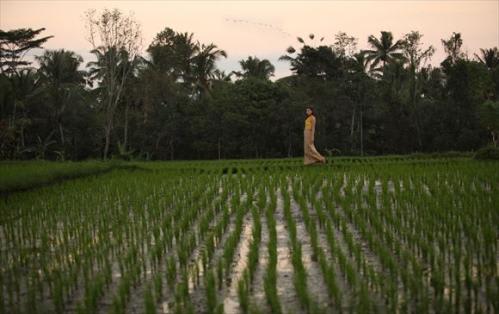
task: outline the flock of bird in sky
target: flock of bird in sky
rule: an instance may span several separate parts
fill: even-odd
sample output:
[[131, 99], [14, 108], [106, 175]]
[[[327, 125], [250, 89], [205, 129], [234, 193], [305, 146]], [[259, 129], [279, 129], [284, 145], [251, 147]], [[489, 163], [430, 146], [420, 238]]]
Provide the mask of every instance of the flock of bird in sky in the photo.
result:
[[[297, 38], [300, 42], [304, 43], [302, 37], [297, 36], [290, 34], [292, 33], [287, 32], [281, 28], [273, 25], [271, 24], [252, 21], [246, 19], [226, 18], [225, 17], [225, 21], [230, 23], [239, 24], [244, 24], [250, 26], [258, 27], [259, 28], [268, 30], [273, 31], [280, 34], [280, 35], [288, 37]], [[317, 37], [310, 33], [309, 38], [312, 40]], [[325, 37], [321, 37], [319, 42], [323, 41]]]
[[243, 19], [225, 18], [226, 21], [233, 23], [241, 24], [245, 24], [255, 26], [269, 29], [279, 33], [285, 36], [292, 37], [297, 37], [285, 31], [281, 28], [270, 24], [265, 23], [255, 22]]

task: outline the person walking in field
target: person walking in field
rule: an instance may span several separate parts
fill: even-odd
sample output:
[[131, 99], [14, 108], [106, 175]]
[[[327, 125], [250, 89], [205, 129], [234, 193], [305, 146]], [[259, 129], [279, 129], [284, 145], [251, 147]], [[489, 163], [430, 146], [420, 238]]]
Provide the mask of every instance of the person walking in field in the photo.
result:
[[326, 159], [319, 153], [315, 147], [314, 143], [315, 129], [316, 119], [314, 115], [314, 111], [312, 106], [308, 106], [306, 109], [306, 115], [304, 131], [304, 164], [308, 165], [320, 163], [326, 164]]

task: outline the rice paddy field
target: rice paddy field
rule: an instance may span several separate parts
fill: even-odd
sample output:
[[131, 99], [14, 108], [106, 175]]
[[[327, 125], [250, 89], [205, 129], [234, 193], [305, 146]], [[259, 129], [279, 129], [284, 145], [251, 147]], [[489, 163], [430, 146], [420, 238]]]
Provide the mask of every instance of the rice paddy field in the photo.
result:
[[[73, 163], [68, 171], [81, 171], [83, 166], [107, 171], [50, 183], [61, 164], [0, 163], [2, 195], [0, 205], [0, 313], [465, 313], [499, 313], [499, 163], [472, 160], [468, 158], [415, 158], [392, 156], [375, 158], [335, 158], [328, 165], [303, 167], [301, 159], [130, 163], [123, 167]], [[23, 181], [22, 192], [14, 189], [18, 181]]]

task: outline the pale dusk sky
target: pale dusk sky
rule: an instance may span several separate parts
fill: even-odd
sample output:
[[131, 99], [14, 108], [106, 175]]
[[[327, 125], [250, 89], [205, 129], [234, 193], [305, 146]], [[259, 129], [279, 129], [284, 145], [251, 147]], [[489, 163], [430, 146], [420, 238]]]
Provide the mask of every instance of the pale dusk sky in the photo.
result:
[[[431, 63], [438, 66], [444, 58], [445, 53], [440, 40], [450, 38], [453, 31], [462, 33], [464, 51], [472, 58], [474, 53], [478, 54], [480, 48], [490, 48], [499, 46], [499, 0], [451, 1], [408, 1], [402, 0], [380, 1], [334, 1], [171, 1], [84, 1], [54, 0], [50, 1], [0, 0], [0, 27], [3, 31], [18, 28], [46, 28], [43, 36], [54, 35], [44, 46], [45, 49], [64, 49], [74, 51], [83, 57], [86, 62], [93, 59], [89, 52], [91, 46], [86, 39], [84, 12], [89, 9], [117, 8], [127, 14], [132, 12], [142, 28], [144, 57], [145, 50], [157, 33], [167, 27], [179, 32], [194, 33], [194, 39], [206, 44], [213, 43], [228, 53], [228, 58], [217, 63], [219, 68], [226, 71], [240, 70], [239, 61], [250, 56], [269, 59], [276, 68], [276, 79], [290, 74], [289, 63], [277, 60], [289, 46], [300, 47], [295, 37], [308, 38], [308, 34], [315, 33], [317, 46], [318, 38], [325, 37], [323, 44], [333, 44], [334, 35], [341, 31], [358, 38], [358, 49], [367, 48], [367, 37], [372, 34], [379, 38], [381, 30], [392, 31], [395, 41], [414, 29], [424, 34], [423, 41], [425, 47], [431, 44], [437, 49]], [[42, 50], [34, 50], [33, 54], [41, 54]]]

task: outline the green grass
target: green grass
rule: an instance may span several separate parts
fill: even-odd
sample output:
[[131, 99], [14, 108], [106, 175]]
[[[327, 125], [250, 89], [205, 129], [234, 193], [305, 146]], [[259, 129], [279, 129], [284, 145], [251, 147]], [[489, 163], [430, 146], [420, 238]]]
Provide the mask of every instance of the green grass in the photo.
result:
[[5, 162], [0, 162], [0, 193], [4, 193], [18, 191], [38, 187], [55, 182], [103, 172], [107, 171], [116, 166], [115, 163], [97, 161], [77, 162], [60, 162], [38, 161], [33, 161]]

